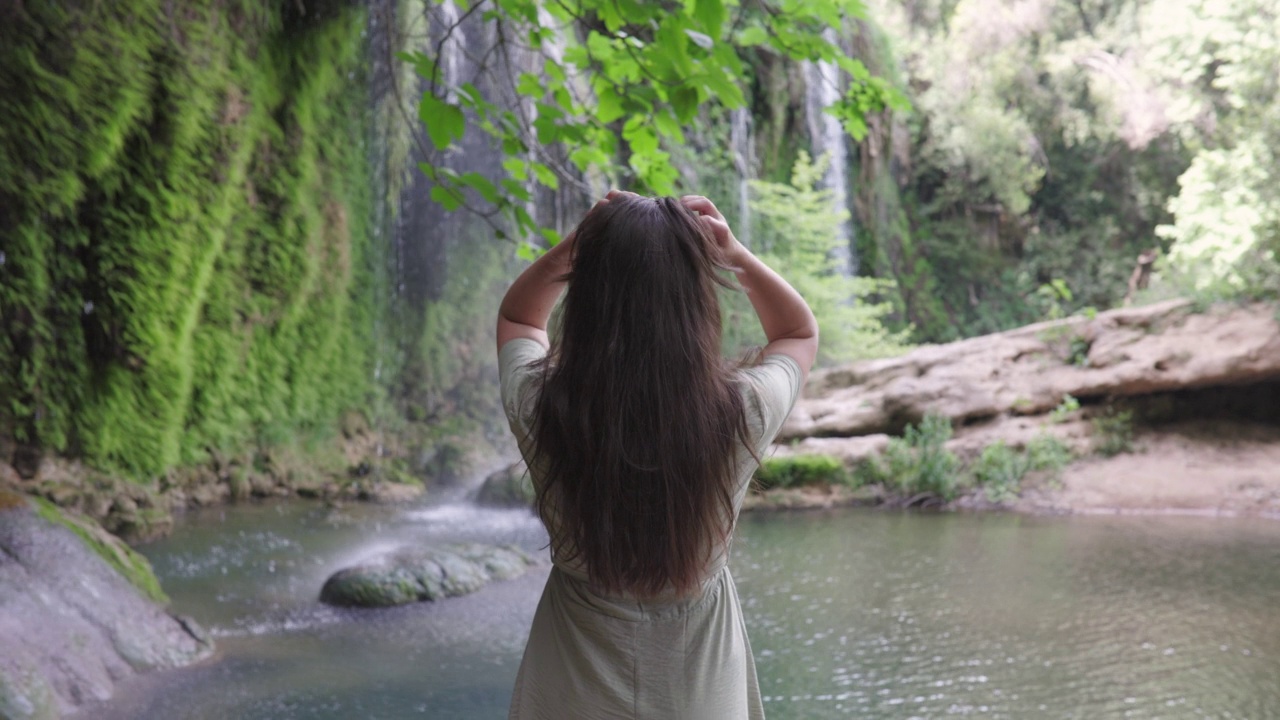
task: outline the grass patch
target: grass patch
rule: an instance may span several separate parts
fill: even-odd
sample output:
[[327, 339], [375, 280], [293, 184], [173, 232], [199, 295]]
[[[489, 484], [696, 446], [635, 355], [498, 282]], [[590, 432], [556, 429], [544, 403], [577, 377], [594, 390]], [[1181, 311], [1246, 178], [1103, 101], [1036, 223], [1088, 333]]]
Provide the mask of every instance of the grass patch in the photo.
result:
[[851, 485], [854, 479], [840, 459], [826, 455], [802, 455], [790, 457], [765, 459], [755, 475], [759, 487], [764, 490], [810, 486]]

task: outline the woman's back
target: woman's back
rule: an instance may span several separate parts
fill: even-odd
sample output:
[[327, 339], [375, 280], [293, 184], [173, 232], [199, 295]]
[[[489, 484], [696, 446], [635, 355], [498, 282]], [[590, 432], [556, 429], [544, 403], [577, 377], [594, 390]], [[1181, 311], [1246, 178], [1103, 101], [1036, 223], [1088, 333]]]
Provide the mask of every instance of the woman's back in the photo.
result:
[[[516, 279], [500, 310], [498, 337], [503, 406], [532, 475], [538, 511], [549, 531], [553, 567], [536, 613], [511, 706], [511, 718], [754, 718], [764, 716], [737, 592], [727, 566], [732, 531], [754, 469], [794, 404], [817, 349], [817, 327], [806, 305], [790, 286], [737, 243], [714, 206], [703, 198], [653, 199], [612, 192], [561, 245], [554, 248]], [[734, 272], [750, 296], [769, 342], [759, 365], [737, 369], [720, 358], [720, 315], [716, 285], [728, 285], [720, 271]], [[552, 343], [546, 331], [550, 309], [568, 281], [560, 333]]]
[[[697, 591], [688, 597], [671, 591], [641, 599], [594, 589], [580, 555], [569, 561], [553, 556], [554, 567], [539, 604], [513, 695], [510, 718], [518, 720], [580, 718], [764, 718], [755, 669], [736, 590], [728, 567], [728, 541], [709, 551], [708, 562]], [[759, 366], [740, 371], [740, 386], [756, 455], [762, 452], [776, 434], [799, 392], [801, 371], [794, 360], [784, 355], [771, 355]], [[546, 351], [534, 341], [518, 339], [506, 343], [500, 354], [504, 406], [514, 435], [527, 438], [537, 370], [534, 364]], [[730, 522], [736, 518], [754, 470], [754, 456], [744, 448], [741, 454]], [[553, 502], [541, 515], [552, 533], [557, 523]], [[536, 488], [544, 482], [536, 463], [529, 468]], [[527, 440], [520, 448], [526, 457], [537, 457]]]

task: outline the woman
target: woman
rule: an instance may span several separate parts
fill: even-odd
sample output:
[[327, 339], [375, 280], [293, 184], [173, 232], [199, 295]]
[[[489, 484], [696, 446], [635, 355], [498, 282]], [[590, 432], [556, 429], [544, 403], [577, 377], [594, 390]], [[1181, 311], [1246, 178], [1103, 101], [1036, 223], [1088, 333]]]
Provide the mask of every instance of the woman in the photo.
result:
[[[550, 534], [553, 567], [537, 609], [513, 695], [509, 718], [542, 720], [648, 718], [740, 719], [763, 717], [755, 669], [734, 584], [726, 566], [731, 533], [753, 472], [793, 405], [816, 354], [819, 333], [811, 311], [796, 291], [739, 243], [713, 204], [704, 197], [650, 198], [614, 191], [590, 210], [577, 229], [520, 275], [502, 301], [497, 329], [503, 404], [535, 483], [537, 509]], [[720, 356], [721, 320], [716, 291], [724, 269], [734, 273], [753, 304], [768, 339], [760, 364], [736, 370]], [[561, 326], [554, 344], [546, 332], [550, 311], [567, 283]]]

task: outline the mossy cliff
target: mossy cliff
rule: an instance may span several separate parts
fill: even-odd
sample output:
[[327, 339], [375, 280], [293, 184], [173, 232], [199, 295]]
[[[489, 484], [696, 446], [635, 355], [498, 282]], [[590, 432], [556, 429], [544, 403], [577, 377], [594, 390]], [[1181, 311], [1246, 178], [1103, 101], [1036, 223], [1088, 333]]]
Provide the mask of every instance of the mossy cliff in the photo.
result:
[[[370, 75], [395, 72], [369, 59], [393, 54], [399, 41], [393, 31], [378, 39], [370, 28], [394, 26], [398, 2], [198, 0], [176, 4], [152, 0], [10, 4], [0, 12], [0, 459], [28, 478], [51, 456], [78, 458], [91, 468], [148, 484], [179, 468], [226, 465], [229, 457], [260, 466], [262, 449], [334, 447], [349, 428], [405, 431], [404, 413], [388, 397], [432, 398], [439, 407], [455, 407], [459, 384], [486, 369], [448, 343], [476, 334], [489, 305], [478, 299], [496, 247], [449, 247], [442, 237], [414, 237], [410, 241], [440, 247], [422, 254], [440, 280], [431, 292], [408, 303], [395, 295], [394, 211], [407, 166], [403, 125], [387, 140], [389, 119], [401, 118], [393, 92]], [[480, 267], [454, 281], [458, 263]], [[435, 430], [414, 430], [416, 438], [435, 439]]]

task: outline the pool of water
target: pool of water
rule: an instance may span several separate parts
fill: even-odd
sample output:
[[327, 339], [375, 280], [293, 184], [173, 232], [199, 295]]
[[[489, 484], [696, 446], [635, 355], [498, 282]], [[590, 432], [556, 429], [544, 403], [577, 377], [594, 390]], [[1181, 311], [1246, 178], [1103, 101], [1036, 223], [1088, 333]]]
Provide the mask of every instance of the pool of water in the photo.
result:
[[[983, 717], [998, 718], [1280, 718], [1280, 523], [1272, 521], [1134, 517], [1037, 517], [844, 510], [820, 513], [758, 514], [744, 517], [732, 559], [770, 719]], [[461, 598], [384, 610], [336, 610], [315, 601], [329, 573], [401, 544], [464, 540], [516, 543], [536, 552], [546, 541], [538, 522], [525, 511], [488, 510], [457, 502], [411, 509], [354, 506], [337, 510], [296, 503], [236, 507], [186, 516], [172, 537], [145, 547], [178, 613], [192, 616], [212, 631], [221, 651], [214, 662], [131, 681], [110, 704], [87, 708], [81, 715], [103, 720], [319, 720], [359, 718], [502, 718], [546, 568]]]

